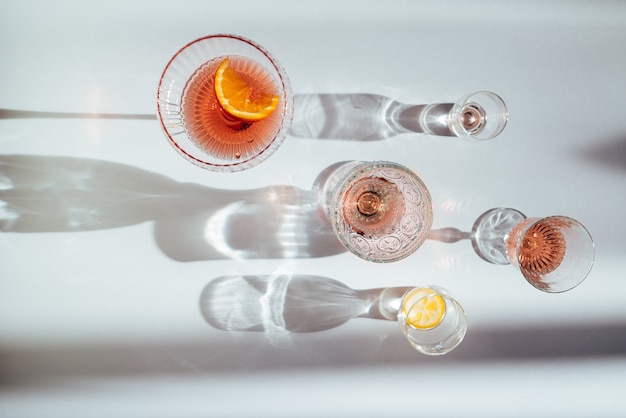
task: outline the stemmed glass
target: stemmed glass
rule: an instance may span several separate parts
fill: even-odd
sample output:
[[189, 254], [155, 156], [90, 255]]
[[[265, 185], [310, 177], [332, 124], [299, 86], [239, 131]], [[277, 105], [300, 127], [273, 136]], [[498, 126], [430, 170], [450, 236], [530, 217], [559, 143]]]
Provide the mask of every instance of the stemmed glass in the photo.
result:
[[399, 164], [382, 161], [369, 162], [357, 161], [350, 161], [335, 164], [329, 167], [320, 174], [315, 183], [314, 190], [318, 196], [320, 208], [329, 221], [335, 233], [345, 248], [363, 259], [374, 262], [390, 262], [402, 259], [416, 251], [427, 238], [433, 221], [432, 204], [429, 191], [419, 176], [413, 171]]
[[568, 291], [579, 285], [588, 275], [594, 262], [594, 245], [592, 237], [584, 226], [576, 220], [565, 216], [534, 217], [528, 218], [518, 210], [510, 208], [494, 208], [485, 212], [475, 221], [471, 233], [466, 233], [450, 228], [442, 230], [433, 230], [428, 238], [449, 242], [470, 238], [476, 253], [486, 261], [496, 264], [510, 264], [517, 268], [531, 285], [540, 290], [550, 293], [558, 293]]
[[491, 91], [479, 91], [463, 97], [451, 106], [444, 104], [433, 104], [425, 106], [419, 117], [420, 126], [426, 134], [441, 135], [446, 128], [459, 137], [469, 142], [481, 142], [492, 139], [501, 133], [505, 127], [508, 120], [508, 110], [501, 97]]
[[[158, 117], [167, 138], [177, 151], [188, 161], [198, 166], [212, 171], [235, 172], [251, 168], [268, 158], [282, 143], [287, 135], [293, 114], [293, 94], [287, 74], [279, 62], [262, 46], [244, 37], [227, 34], [216, 34], [195, 40], [182, 47], [168, 62], [159, 81], [157, 97]], [[216, 72], [220, 64], [227, 57], [230, 63], [248, 83], [261, 85], [278, 97], [278, 106], [266, 119], [252, 122], [235, 118], [224, 110], [216, 96], [214, 85]]]
[[498, 136], [505, 127], [508, 119], [508, 110], [502, 98], [493, 92], [480, 91], [465, 96], [452, 103], [406, 104], [384, 96], [370, 93], [312, 94], [295, 94], [294, 99], [296, 110], [290, 135], [301, 138], [334, 139], [357, 141], [369, 141], [386, 139], [396, 135], [417, 133], [449, 137], [455, 136], [470, 142], [483, 142]]

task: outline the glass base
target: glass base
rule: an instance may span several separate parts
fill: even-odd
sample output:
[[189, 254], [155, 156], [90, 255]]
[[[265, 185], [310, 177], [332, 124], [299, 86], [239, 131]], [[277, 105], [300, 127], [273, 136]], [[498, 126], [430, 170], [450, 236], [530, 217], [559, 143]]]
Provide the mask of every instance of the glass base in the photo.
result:
[[491, 263], [498, 264], [510, 264], [506, 252], [506, 238], [515, 225], [527, 218], [524, 214], [517, 210], [510, 208], [495, 208], [487, 211], [480, 216], [473, 225], [471, 239], [474, 250], [481, 258]]
[[455, 103], [449, 114], [449, 127], [458, 137], [471, 142], [480, 142], [492, 139], [500, 134], [505, 127], [508, 120], [508, 111], [505, 103], [498, 95], [492, 92], [485, 91], [481, 91], [469, 95]]

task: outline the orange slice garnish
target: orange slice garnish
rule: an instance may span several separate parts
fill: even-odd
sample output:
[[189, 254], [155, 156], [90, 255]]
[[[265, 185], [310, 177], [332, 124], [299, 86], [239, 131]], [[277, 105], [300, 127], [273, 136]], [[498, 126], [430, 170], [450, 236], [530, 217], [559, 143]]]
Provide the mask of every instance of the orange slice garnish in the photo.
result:
[[442, 296], [434, 290], [430, 288], [417, 288], [410, 291], [405, 295], [402, 307], [402, 313], [406, 323], [414, 329], [423, 330], [431, 329], [437, 326], [443, 319], [445, 312], [445, 302]]
[[248, 79], [231, 67], [227, 57], [220, 64], [216, 71], [215, 80], [215, 92], [219, 103], [225, 112], [231, 116], [239, 120], [252, 122], [264, 119], [271, 115], [273, 111], [277, 108], [279, 101], [279, 96], [273, 94], [263, 90], [263, 88], [253, 82], [255, 80]]

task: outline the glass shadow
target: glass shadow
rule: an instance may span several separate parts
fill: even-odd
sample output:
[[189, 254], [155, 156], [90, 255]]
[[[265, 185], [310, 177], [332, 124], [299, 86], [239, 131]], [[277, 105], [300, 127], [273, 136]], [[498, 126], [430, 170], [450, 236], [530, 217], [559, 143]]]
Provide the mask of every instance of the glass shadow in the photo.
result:
[[451, 137], [456, 135], [448, 126], [445, 120], [455, 103], [408, 105], [382, 95], [365, 93], [353, 94], [295, 94], [294, 99], [295, 110], [290, 135], [301, 138], [316, 139], [358, 141], [374, 141], [387, 139], [405, 133], [417, 133]]
[[364, 318], [394, 320], [403, 295], [412, 287], [401, 287], [355, 290], [336, 280], [321, 276], [297, 274], [277, 274], [273, 275], [238, 275], [218, 277], [207, 284], [200, 296], [200, 308], [205, 321], [215, 328], [226, 331], [246, 331], [263, 332], [271, 343], [279, 345], [289, 341], [291, 333], [303, 333], [323, 331], [337, 327], [354, 318]]
[[180, 262], [234, 258], [239, 259], [272, 258], [308, 258], [334, 255], [346, 251], [335, 236], [327, 220], [318, 212], [316, 197], [313, 192], [286, 185], [277, 185], [251, 190], [224, 190], [191, 183], [181, 183], [160, 174], [123, 164], [93, 159], [28, 155], [0, 155], [0, 231], [20, 233], [43, 232], [80, 232], [123, 227], [148, 222], [153, 222], [155, 242], [166, 256]]
[[[382, 95], [366, 93], [336, 94], [332, 93], [323, 93], [319, 94], [294, 94], [294, 115], [289, 135], [298, 138], [355, 141], [373, 141], [382, 140], [405, 133], [417, 133], [452, 137], [456, 135], [448, 126], [445, 120], [455, 103], [407, 105]], [[157, 120], [157, 116], [150, 114], [124, 114], [32, 111], [10, 109], [0, 109], [0, 119], [118, 119]]]
[[0, 119], [109, 119], [132, 120], [157, 120], [156, 114], [129, 114], [107, 113], [94, 113], [72, 112], [59, 112], [37, 111], [32, 111], [0, 108]]

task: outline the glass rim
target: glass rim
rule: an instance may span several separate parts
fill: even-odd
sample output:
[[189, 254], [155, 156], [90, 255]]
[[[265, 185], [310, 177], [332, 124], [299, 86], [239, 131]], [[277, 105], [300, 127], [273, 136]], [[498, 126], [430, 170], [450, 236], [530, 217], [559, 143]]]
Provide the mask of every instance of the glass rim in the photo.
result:
[[[397, 320], [405, 338], [412, 347], [419, 352], [431, 356], [439, 356], [447, 354], [458, 347], [462, 342], [466, 335], [468, 326], [467, 321], [467, 314], [460, 302], [445, 289], [438, 286], [426, 286], [426, 288], [436, 290], [434, 294], [442, 297], [446, 305], [446, 309], [443, 316], [438, 324], [430, 328], [424, 329], [419, 329], [408, 324], [406, 318], [408, 317], [402, 313], [402, 308], [398, 310]], [[447, 330], [449, 331], [445, 334], [441, 334], [442, 338], [438, 342], [432, 341], [420, 341], [418, 336], [436, 335]], [[416, 289], [425, 288], [420, 286], [408, 290], [403, 298], [411, 291]], [[456, 325], [448, 330], [450, 326], [450, 321], [454, 321]], [[433, 294], [418, 299], [411, 307], [424, 298]], [[450, 316], [450, 308], [454, 314]]]
[[[404, 251], [397, 254], [390, 254], [390, 256], [383, 259], [378, 259], [371, 257], [364, 256], [355, 251], [344, 235], [344, 233], [336, 220], [342, 218], [342, 210], [336, 210], [332, 212], [334, 220], [331, 223], [336, 235], [344, 247], [359, 257], [369, 261], [381, 263], [393, 262], [401, 260], [407, 257], [421, 247], [428, 237], [428, 232], [432, 228], [433, 216], [432, 198], [428, 188], [422, 179], [416, 172], [401, 164], [389, 161], [360, 161], [350, 170], [345, 175], [339, 179], [332, 192], [332, 201], [341, 201], [342, 197], [352, 185], [354, 181], [363, 178], [368, 178], [370, 172], [377, 169], [391, 168], [398, 169], [408, 176], [415, 180], [424, 202], [427, 213], [427, 224], [425, 228], [422, 228], [425, 232], [411, 242], [408, 247], [412, 249], [411, 251]], [[403, 198], [405, 193], [401, 190]]]
[[[571, 217], [563, 215], [553, 215], [544, 217], [535, 217], [527, 218], [524, 222], [528, 222], [516, 237], [515, 248], [515, 259], [519, 260], [521, 250], [521, 242], [528, 231], [539, 222], [555, 220], [556, 219], [568, 221], [573, 226], [583, 233], [588, 240], [591, 251], [587, 269], [580, 275], [578, 280], [573, 285], [563, 288], [550, 289], [549, 285], [543, 286], [539, 285], [540, 280], [532, 277], [519, 265], [519, 261], [516, 261], [516, 266], [528, 283], [539, 290], [548, 293], [562, 293], [573, 289], [580, 285], [589, 275], [595, 262], [595, 243], [591, 234], [584, 224], [577, 220]], [[558, 271], [560, 266], [553, 271], [545, 274], [543, 277], [548, 277]]]
[[[482, 90], [470, 94], [455, 103], [450, 113], [450, 128], [456, 135], [465, 140], [471, 142], [484, 142], [492, 139], [499, 135], [505, 128], [508, 122], [509, 116], [508, 108], [501, 96], [491, 91], [486, 90]], [[484, 116], [484, 124], [482, 128], [476, 132], [473, 132], [464, 127], [462, 120], [462, 111], [469, 105], [477, 105], [484, 110], [484, 100], [489, 101], [491, 105], [495, 106], [497, 109], [496, 113], [490, 113], [486, 112]]]
[[[268, 50], [258, 43], [243, 36], [227, 33], [218, 33], [205, 36], [192, 40], [177, 50], [168, 61], [163, 70], [159, 79], [157, 90], [157, 113], [160, 125], [168, 141], [181, 156], [190, 163], [207, 170], [221, 172], [236, 172], [246, 170], [255, 167], [273, 154], [285, 140], [289, 132], [293, 117], [293, 92], [288, 75], [282, 64]], [[221, 39], [230, 40], [244, 44], [259, 52], [271, 66], [272, 72], [275, 72], [284, 102], [284, 108], [280, 124], [274, 136], [267, 145], [250, 156], [242, 160], [226, 161], [228, 160], [214, 162], [201, 156], [209, 156], [211, 154], [198, 147], [192, 152], [182, 146], [173, 136], [181, 133], [194, 142], [185, 130], [172, 134], [166, 121], [168, 115], [164, 108], [166, 104], [181, 107], [182, 91], [175, 103], [166, 103], [172, 99], [163, 96], [172, 90], [170, 86], [164, 86], [164, 81], [173, 69], [173, 65], [182, 59], [181, 55], [188, 51], [194, 46], [204, 42]], [[187, 76], [183, 84], [185, 84], [197, 68], [193, 68], [192, 72]]]

